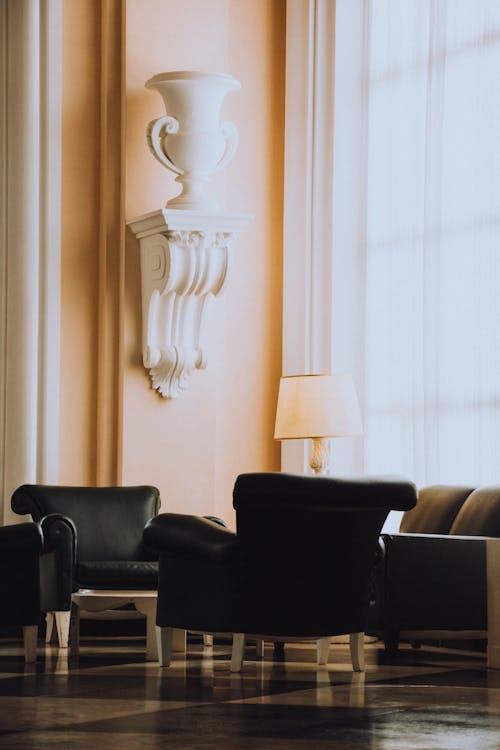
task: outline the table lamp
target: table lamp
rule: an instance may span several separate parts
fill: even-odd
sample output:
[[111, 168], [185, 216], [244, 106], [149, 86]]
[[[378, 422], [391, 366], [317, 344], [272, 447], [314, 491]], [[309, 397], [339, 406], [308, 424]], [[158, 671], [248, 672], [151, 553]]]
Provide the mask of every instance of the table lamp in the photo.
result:
[[352, 378], [347, 375], [319, 374], [282, 377], [280, 381], [274, 437], [279, 440], [312, 438], [313, 448], [310, 459], [310, 467], [315, 474], [326, 473], [329, 467], [330, 437], [352, 436], [362, 434], [362, 426], [358, 401]]

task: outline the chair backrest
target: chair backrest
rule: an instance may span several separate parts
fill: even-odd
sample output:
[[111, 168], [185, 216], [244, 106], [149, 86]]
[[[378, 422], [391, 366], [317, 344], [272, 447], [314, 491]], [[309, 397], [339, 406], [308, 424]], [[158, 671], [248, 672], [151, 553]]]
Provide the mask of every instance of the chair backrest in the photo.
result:
[[148, 486], [126, 487], [80, 487], [37, 485], [23, 485], [14, 492], [11, 502], [12, 509], [21, 515], [30, 514], [35, 522], [52, 513], [58, 513], [72, 519], [77, 531], [77, 544], [76, 561], [149, 560], [153, 558], [143, 545], [142, 535], [145, 524], [159, 512], [159, 491], [154, 487]]
[[473, 491], [474, 488], [458, 486], [435, 485], [419, 489], [417, 503], [414, 508], [404, 513], [400, 526], [399, 531], [403, 533], [432, 534], [448, 534], [458, 514], [464, 503]]
[[407, 510], [416, 503], [415, 485], [403, 481], [379, 479], [358, 479], [350, 480], [283, 474], [246, 474], [237, 478], [233, 495], [233, 502], [237, 515], [237, 532], [242, 552], [242, 563], [248, 606], [246, 619], [255, 632], [284, 633], [298, 636], [324, 631], [325, 622], [332, 625], [331, 634], [353, 632], [353, 628], [363, 629], [367, 609], [369, 573], [373, 562], [379, 533], [390, 509]]
[[462, 506], [450, 530], [450, 535], [479, 536], [500, 537], [500, 486], [491, 486], [476, 489], [472, 492]]

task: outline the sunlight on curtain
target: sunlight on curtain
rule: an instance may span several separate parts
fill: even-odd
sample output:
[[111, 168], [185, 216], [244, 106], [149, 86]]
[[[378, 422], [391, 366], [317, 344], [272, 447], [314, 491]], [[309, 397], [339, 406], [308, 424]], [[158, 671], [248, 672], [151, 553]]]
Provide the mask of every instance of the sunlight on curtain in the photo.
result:
[[419, 485], [437, 482], [475, 484], [500, 483], [500, 145], [500, 2], [489, 0], [373, 0], [367, 3], [367, 107], [366, 387], [365, 442], [365, 472], [397, 472], [413, 478]]

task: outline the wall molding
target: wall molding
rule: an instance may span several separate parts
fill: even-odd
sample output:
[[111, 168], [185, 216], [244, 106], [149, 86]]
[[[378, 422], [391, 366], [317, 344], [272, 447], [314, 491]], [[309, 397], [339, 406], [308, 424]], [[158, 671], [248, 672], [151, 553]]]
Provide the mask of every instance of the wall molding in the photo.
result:
[[[329, 0], [287, 0], [285, 127], [284, 253], [283, 328], [283, 375], [331, 372], [332, 241], [333, 176], [333, 119], [335, 84], [334, 50], [335, 46], [335, 17], [336, 3]], [[297, 440], [282, 442], [282, 470], [303, 473], [308, 470], [308, 447], [306, 442]]]
[[100, 41], [99, 158], [98, 294], [97, 331], [97, 379], [95, 459], [95, 482], [101, 485], [120, 483], [122, 474], [122, 449], [124, 341], [125, 245], [124, 177], [125, 165], [125, 28], [126, 13], [124, 0], [103, 0], [100, 4]]
[[57, 482], [58, 476], [59, 432], [60, 243], [61, 167], [61, 0], [47, 0], [43, 4], [24, 0], [0, 0], [0, 96], [8, 104], [0, 118], [0, 158], [1, 168], [0, 191], [2, 285], [0, 289], [0, 324], [3, 336], [0, 358], [0, 480], [4, 502], [1, 521], [9, 522], [15, 519], [9, 508], [9, 499], [17, 484], [30, 481]]

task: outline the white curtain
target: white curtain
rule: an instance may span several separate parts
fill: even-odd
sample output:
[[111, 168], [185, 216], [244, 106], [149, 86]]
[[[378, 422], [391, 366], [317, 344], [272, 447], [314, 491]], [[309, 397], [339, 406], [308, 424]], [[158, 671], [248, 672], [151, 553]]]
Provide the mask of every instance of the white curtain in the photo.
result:
[[0, 0], [0, 202], [0, 525], [21, 520], [10, 510], [10, 496], [18, 484], [35, 481], [53, 483], [58, 481], [59, 428], [61, 167], [61, 104], [62, 0]]
[[491, 0], [367, 0], [366, 7], [366, 187], [365, 462], [366, 473], [397, 472], [414, 479], [419, 485], [441, 482], [467, 484], [500, 483], [500, 1]]

